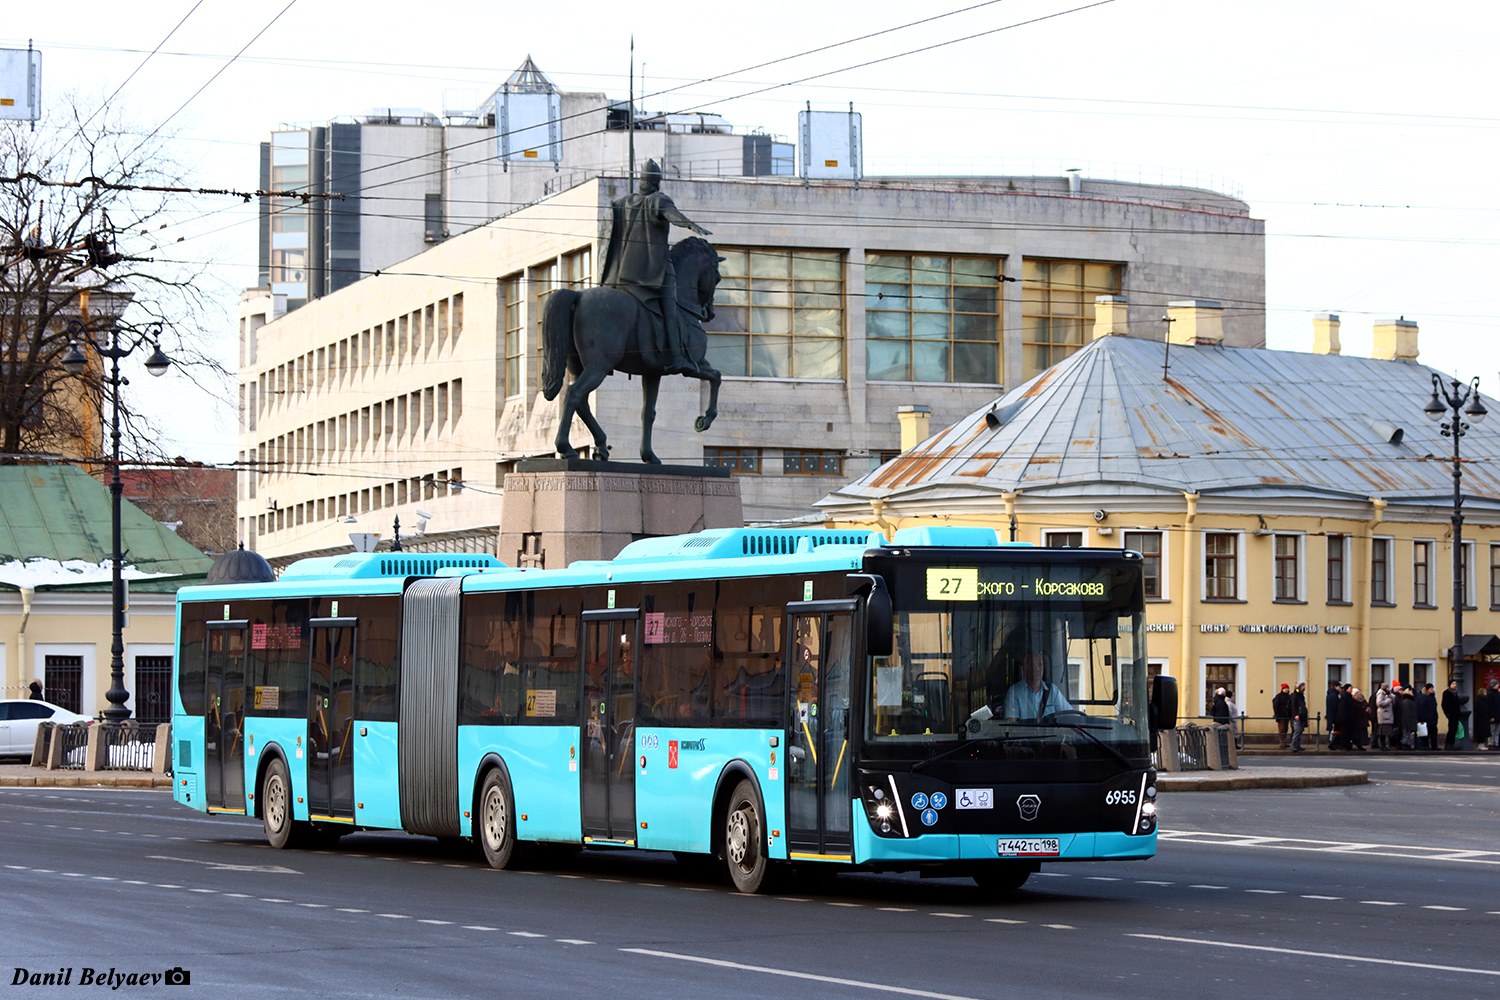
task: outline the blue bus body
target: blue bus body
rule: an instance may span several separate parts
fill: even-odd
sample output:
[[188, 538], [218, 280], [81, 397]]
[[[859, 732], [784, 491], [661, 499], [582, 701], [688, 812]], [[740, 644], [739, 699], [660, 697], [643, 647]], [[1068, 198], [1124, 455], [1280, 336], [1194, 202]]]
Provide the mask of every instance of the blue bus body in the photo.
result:
[[629, 847], [719, 856], [745, 892], [786, 862], [971, 875], [983, 884], [1013, 888], [1043, 861], [1150, 858], [1156, 851], [1154, 774], [1149, 763], [1140, 560], [1129, 553], [1002, 546], [987, 529], [903, 530], [890, 544], [873, 532], [744, 530], [637, 541], [613, 560], [550, 570], [511, 569], [487, 557], [371, 554], [302, 561], [273, 583], [192, 587], [179, 592], [173, 704], [174, 799], [195, 810], [261, 817], [276, 847], [368, 828], [474, 840], [497, 868], [528, 844]]

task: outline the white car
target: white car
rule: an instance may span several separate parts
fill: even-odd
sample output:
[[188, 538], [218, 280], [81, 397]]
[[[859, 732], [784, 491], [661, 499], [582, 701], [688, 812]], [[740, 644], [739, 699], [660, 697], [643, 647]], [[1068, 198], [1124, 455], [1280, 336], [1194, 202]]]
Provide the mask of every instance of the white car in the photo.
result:
[[32, 754], [39, 724], [45, 721], [63, 724], [91, 721], [89, 717], [75, 713], [43, 700], [27, 699], [0, 699], [0, 756], [10, 756], [23, 755], [29, 758]]

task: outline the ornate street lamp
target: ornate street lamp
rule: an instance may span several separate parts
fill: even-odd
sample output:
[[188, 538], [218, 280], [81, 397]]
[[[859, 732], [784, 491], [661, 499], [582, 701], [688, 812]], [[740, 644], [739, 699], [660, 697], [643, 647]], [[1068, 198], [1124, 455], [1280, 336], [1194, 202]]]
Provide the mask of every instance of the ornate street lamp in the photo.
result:
[[[1455, 379], [1446, 380], [1435, 372], [1432, 376], [1433, 394], [1423, 412], [1434, 422], [1441, 421], [1441, 434], [1453, 439], [1453, 510], [1451, 519], [1453, 527], [1453, 593], [1454, 641], [1450, 654], [1450, 680], [1458, 680], [1462, 692], [1467, 686], [1462, 646], [1463, 638], [1462, 619], [1465, 576], [1462, 553], [1462, 467], [1460, 441], [1473, 424], [1478, 424], [1488, 415], [1478, 390], [1479, 378], [1475, 377], [1467, 386]], [[1459, 745], [1469, 745], [1468, 735]]]
[[111, 394], [112, 409], [111, 428], [112, 450], [111, 502], [112, 520], [112, 612], [111, 685], [105, 696], [110, 705], [102, 713], [105, 723], [116, 724], [124, 722], [132, 714], [125, 704], [129, 697], [124, 681], [123, 644], [123, 604], [121, 515], [122, 505], [122, 485], [120, 475], [120, 388], [130, 383], [119, 374], [119, 362], [143, 344], [150, 342], [153, 350], [144, 365], [153, 376], [162, 376], [172, 363], [158, 345], [162, 325], [154, 324], [139, 332], [127, 329], [132, 340], [122, 347], [120, 324], [111, 324], [108, 347], [93, 340], [85, 327], [75, 321], [69, 324], [69, 335], [74, 337], [59, 364], [72, 375], [81, 375], [87, 368], [88, 360], [79, 342], [91, 348], [102, 358], [110, 360], [110, 371], [106, 381]]

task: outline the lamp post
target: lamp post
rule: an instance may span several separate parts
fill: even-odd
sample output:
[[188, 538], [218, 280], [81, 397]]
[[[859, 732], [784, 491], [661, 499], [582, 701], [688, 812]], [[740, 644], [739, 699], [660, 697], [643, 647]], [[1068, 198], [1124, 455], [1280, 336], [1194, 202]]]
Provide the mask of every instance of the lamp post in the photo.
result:
[[[1478, 388], [1480, 378], [1476, 377], [1466, 385], [1455, 379], [1446, 379], [1434, 372], [1432, 376], [1433, 394], [1423, 411], [1430, 420], [1441, 423], [1441, 434], [1453, 439], [1453, 499], [1451, 520], [1453, 527], [1453, 593], [1454, 641], [1450, 655], [1450, 680], [1458, 680], [1461, 692], [1468, 684], [1464, 669], [1462, 620], [1465, 576], [1462, 548], [1462, 478], [1461, 439], [1473, 424], [1479, 424], [1487, 415]], [[1466, 735], [1459, 745], [1467, 745], [1470, 738]]]
[[107, 724], [120, 724], [132, 714], [125, 704], [129, 697], [124, 681], [123, 644], [123, 613], [122, 544], [121, 529], [122, 485], [120, 475], [120, 388], [130, 383], [119, 374], [119, 361], [148, 341], [154, 349], [144, 365], [153, 376], [162, 376], [172, 363], [159, 347], [160, 324], [155, 324], [142, 332], [129, 331], [134, 337], [127, 346], [122, 346], [120, 324], [111, 324], [108, 347], [95, 341], [80, 323], [69, 323], [69, 333], [73, 338], [60, 363], [69, 374], [80, 375], [87, 369], [88, 359], [79, 346], [80, 340], [102, 358], [110, 360], [110, 373], [105, 381], [111, 393], [112, 413], [111, 419], [112, 471], [110, 487], [112, 523], [112, 610], [111, 685], [105, 696], [110, 705], [101, 712]]

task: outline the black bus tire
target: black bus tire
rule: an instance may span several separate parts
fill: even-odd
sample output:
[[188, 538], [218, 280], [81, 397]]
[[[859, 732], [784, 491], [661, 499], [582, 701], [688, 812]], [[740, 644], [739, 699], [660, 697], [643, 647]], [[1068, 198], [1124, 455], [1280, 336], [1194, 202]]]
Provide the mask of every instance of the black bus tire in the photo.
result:
[[261, 788], [261, 811], [266, 838], [271, 848], [280, 849], [297, 846], [300, 824], [293, 819], [293, 811], [290, 776], [285, 762], [278, 757], [268, 764]]
[[765, 851], [766, 837], [764, 821], [760, 811], [754, 785], [748, 780], [741, 780], [735, 787], [728, 801], [723, 820], [723, 849], [726, 868], [736, 890], [742, 893], [754, 894], [767, 887], [767, 875], [770, 864]]
[[491, 868], [502, 870], [510, 866], [516, 855], [516, 830], [513, 795], [504, 771], [496, 767], [487, 774], [480, 792], [477, 820], [477, 837], [486, 862]]
[[984, 889], [1001, 894], [1017, 892], [1028, 880], [1035, 867], [1022, 862], [1001, 863], [987, 865], [972, 872], [971, 876], [977, 885]]

